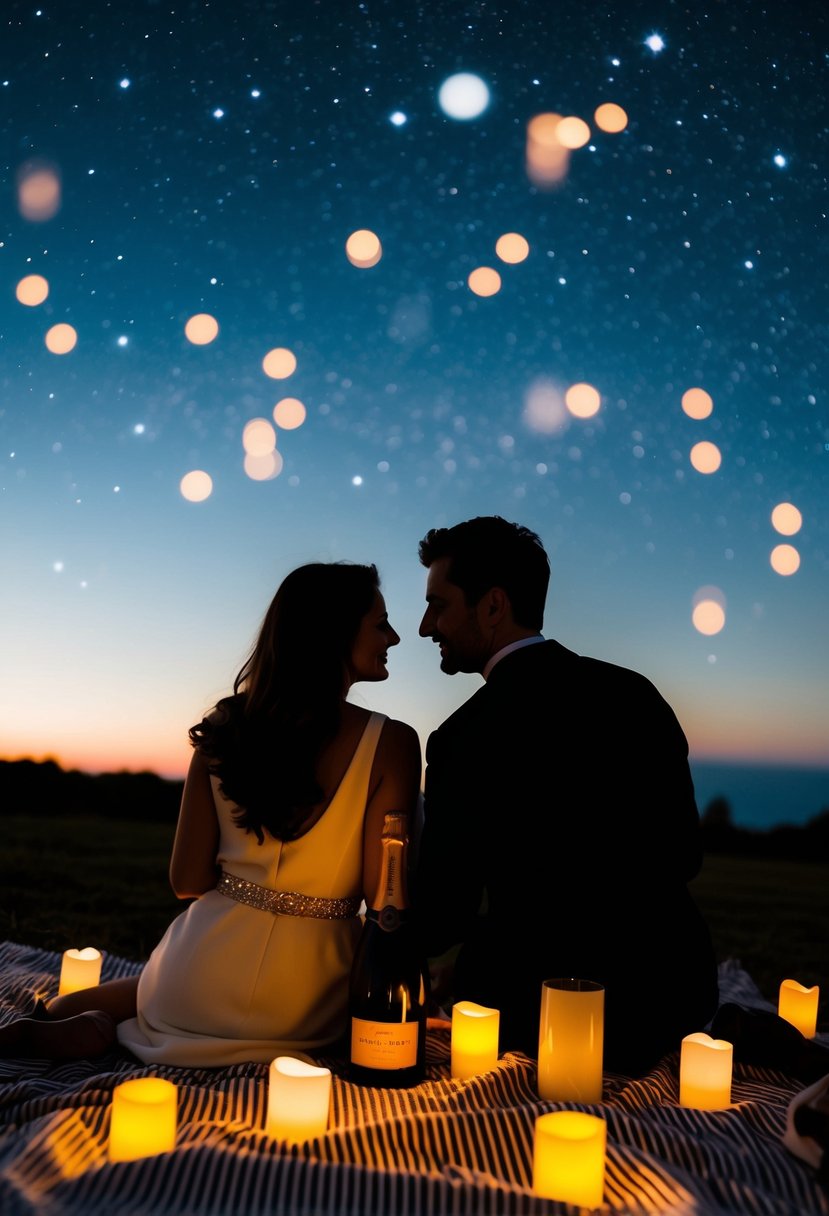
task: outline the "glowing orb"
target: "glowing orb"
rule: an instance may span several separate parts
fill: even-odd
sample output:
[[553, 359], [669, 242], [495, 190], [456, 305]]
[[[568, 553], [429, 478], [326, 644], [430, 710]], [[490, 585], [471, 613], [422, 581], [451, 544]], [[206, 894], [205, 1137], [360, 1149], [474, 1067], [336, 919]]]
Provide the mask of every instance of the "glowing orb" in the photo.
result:
[[541, 379], [534, 382], [529, 388], [525, 396], [523, 419], [530, 430], [543, 434], [553, 434], [563, 429], [568, 421], [568, 415], [561, 392], [551, 381]]
[[275, 449], [267, 453], [259, 455], [248, 453], [244, 460], [244, 471], [251, 480], [262, 481], [273, 479], [281, 472], [283, 465], [283, 456]]
[[295, 429], [302, 425], [306, 417], [306, 408], [303, 402], [293, 397], [286, 397], [277, 402], [273, 411], [273, 418], [278, 427], [285, 430]]
[[773, 549], [770, 555], [770, 563], [773, 570], [780, 575], [787, 576], [794, 574], [799, 568], [801, 559], [798, 551], [794, 546], [787, 544], [779, 544]]
[[569, 116], [561, 119], [556, 129], [556, 137], [561, 146], [568, 149], [576, 149], [585, 145], [590, 137], [590, 129], [587, 123], [579, 117]]
[[496, 255], [504, 262], [510, 264], [517, 264], [526, 259], [529, 253], [529, 245], [525, 238], [518, 233], [510, 232], [499, 237], [495, 246]]
[[558, 128], [563, 116], [553, 112], [536, 114], [527, 124], [525, 153], [527, 175], [534, 184], [546, 187], [553, 187], [565, 178], [569, 167], [569, 150], [562, 145], [558, 138]]
[[722, 459], [720, 450], [713, 442], [703, 441], [694, 445], [691, 449], [689, 458], [694, 469], [703, 474], [712, 474], [719, 469]]
[[591, 385], [583, 382], [570, 385], [565, 394], [565, 404], [572, 415], [581, 418], [588, 418], [594, 416], [599, 410], [601, 403], [600, 393]]
[[696, 386], [687, 390], [683, 395], [681, 401], [682, 408], [686, 415], [696, 420], [707, 418], [713, 412], [713, 401], [710, 395], [704, 390]]
[[622, 107], [614, 103], [603, 103], [594, 111], [594, 120], [598, 128], [607, 133], [618, 133], [626, 128], [628, 121], [628, 115]]
[[382, 256], [382, 245], [380, 239], [373, 231], [366, 229], [354, 231], [348, 238], [345, 245], [346, 257], [357, 268], [371, 268], [379, 262]]
[[297, 364], [296, 356], [289, 349], [278, 347], [270, 350], [263, 358], [262, 365], [265, 374], [271, 378], [282, 379], [289, 377], [295, 371]]
[[190, 342], [195, 345], [207, 345], [215, 339], [219, 331], [219, 324], [211, 314], [201, 313], [190, 317], [186, 323], [184, 329], [185, 335]]
[[463, 72], [451, 76], [444, 81], [438, 92], [438, 101], [441, 108], [448, 117], [460, 120], [468, 120], [476, 118], [486, 109], [490, 99], [490, 92], [485, 82], [475, 74]]
[[802, 526], [802, 514], [792, 503], [784, 502], [775, 506], [771, 514], [771, 521], [773, 526], [778, 533], [789, 536], [796, 534]]
[[272, 452], [276, 445], [276, 434], [274, 428], [268, 420], [263, 418], [255, 418], [247, 423], [244, 428], [242, 438], [243, 447], [246, 453], [253, 456], [263, 456]]
[[501, 278], [498, 272], [491, 267], [481, 266], [473, 270], [468, 277], [468, 286], [473, 293], [481, 297], [489, 297], [497, 293], [501, 286]]
[[179, 488], [182, 495], [189, 502], [201, 502], [208, 498], [212, 492], [213, 486], [212, 478], [207, 472], [200, 470], [193, 470], [182, 477]]
[[697, 631], [706, 636], [711, 636], [720, 632], [725, 624], [725, 611], [722, 605], [712, 600], [702, 600], [693, 607], [692, 616], [692, 622]]
[[32, 274], [25, 277], [18, 282], [16, 289], [16, 298], [22, 304], [29, 306], [36, 306], [45, 301], [49, 293], [49, 283], [42, 275]]
[[54, 354], [63, 355], [73, 350], [77, 343], [78, 335], [74, 327], [66, 323], [58, 323], [50, 328], [45, 335], [45, 343], [49, 351]]
[[55, 168], [47, 165], [28, 164], [20, 169], [17, 179], [17, 197], [19, 213], [26, 219], [37, 222], [51, 219], [61, 207], [61, 184], [59, 175]]

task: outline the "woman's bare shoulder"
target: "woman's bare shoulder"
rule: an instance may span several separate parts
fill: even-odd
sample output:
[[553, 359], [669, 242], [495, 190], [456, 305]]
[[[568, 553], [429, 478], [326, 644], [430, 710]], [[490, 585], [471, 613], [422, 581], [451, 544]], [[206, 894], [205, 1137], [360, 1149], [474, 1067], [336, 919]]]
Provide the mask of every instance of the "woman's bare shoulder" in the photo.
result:
[[419, 737], [415, 729], [407, 722], [392, 718], [387, 718], [384, 724], [380, 740], [380, 746], [389, 755], [420, 753], [420, 744]]

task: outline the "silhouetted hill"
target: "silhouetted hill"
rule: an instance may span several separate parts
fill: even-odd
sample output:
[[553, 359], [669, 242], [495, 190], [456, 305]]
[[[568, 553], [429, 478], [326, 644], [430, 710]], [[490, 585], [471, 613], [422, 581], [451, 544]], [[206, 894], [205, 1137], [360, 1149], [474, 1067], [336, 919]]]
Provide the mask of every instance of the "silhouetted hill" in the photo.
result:
[[119, 772], [94, 775], [75, 770], [65, 771], [54, 760], [38, 761], [25, 759], [14, 761], [0, 760], [0, 810], [5, 813], [38, 816], [68, 816], [91, 815], [124, 820], [170, 822], [174, 823], [177, 818], [184, 782], [167, 780], [151, 772]]
[[[91, 815], [121, 820], [174, 823], [177, 817], [184, 782], [164, 779], [151, 772], [121, 772], [93, 775], [76, 770], [64, 771], [54, 760], [38, 761], [25, 759], [14, 761], [0, 760], [0, 811], [11, 814], [70, 816]], [[725, 798], [714, 798], [701, 814], [704, 852], [714, 854], [829, 863], [829, 807], [802, 826], [779, 826], [764, 831], [736, 827], [732, 822], [730, 806]]]

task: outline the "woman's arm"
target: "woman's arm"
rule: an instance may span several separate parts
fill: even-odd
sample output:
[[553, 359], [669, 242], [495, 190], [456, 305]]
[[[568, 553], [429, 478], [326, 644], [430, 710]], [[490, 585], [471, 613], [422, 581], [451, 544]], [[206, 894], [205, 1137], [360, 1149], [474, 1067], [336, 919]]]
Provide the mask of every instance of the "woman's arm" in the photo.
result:
[[375, 754], [364, 824], [363, 875], [364, 896], [368, 904], [374, 898], [380, 875], [381, 839], [385, 814], [394, 811], [406, 814], [411, 837], [416, 830], [422, 765], [420, 743], [416, 731], [406, 723], [389, 718], [384, 725]]
[[170, 883], [176, 896], [181, 899], [196, 898], [216, 885], [218, 874], [216, 857], [219, 843], [219, 829], [207, 761], [197, 750], [192, 757], [183, 793], [169, 870]]

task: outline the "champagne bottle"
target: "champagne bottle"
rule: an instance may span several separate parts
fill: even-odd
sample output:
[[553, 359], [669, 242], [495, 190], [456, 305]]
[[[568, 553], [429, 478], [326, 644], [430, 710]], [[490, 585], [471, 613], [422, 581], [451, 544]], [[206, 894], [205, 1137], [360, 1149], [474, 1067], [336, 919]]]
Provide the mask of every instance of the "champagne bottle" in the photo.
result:
[[386, 814], [381, 840], [382, 851], [381, 868], [376, 894], [367, 910], [350, 975], [349, 1008], [351, 1023], [350, 1079], [360, 1084], [387, 1087], [403, 1087], [418, 1084], [425, 1076], [426, 1012], [428, 993], [428, 971], [425, 959], [421, 956], [409, 915], [406, 885], [407, 848], [406, 817], [398, 813]]

